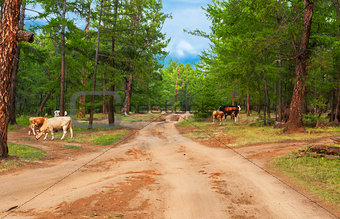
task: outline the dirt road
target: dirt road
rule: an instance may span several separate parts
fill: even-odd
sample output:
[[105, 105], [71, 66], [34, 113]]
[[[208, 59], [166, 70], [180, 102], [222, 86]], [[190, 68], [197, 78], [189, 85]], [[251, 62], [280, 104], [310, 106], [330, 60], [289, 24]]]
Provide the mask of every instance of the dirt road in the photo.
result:
[[[0, 218], [152, 218], [171, 218], [176, 219], [195, 218], [337, 218], [291, 188], [234, 152], [227, 149], [207, 147], [181, 136], [176, 129], [173, 122], [154, 122], [143, 128], [133, 140], [118, 147], [94, 150], [84, 154], [59, 161], [52, 161], [50, 165], [42, 168], [26, 169], [0, 176]], [[15, 206], [14, 210], [6, 211]]]

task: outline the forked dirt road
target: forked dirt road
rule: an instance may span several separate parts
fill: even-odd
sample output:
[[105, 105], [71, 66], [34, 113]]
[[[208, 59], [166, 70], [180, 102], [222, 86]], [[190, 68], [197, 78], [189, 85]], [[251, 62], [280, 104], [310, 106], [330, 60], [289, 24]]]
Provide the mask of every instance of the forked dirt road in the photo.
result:
[[[52, 161], [50, 165], [31, 169], [25, 169], [0, 176], [0, 218], [138, 218], [155, 218], [190, 219], [205, 218], [209, 219], [228, 218], [337, 218], [331, 214], [291, 188], [234, 152], [228, 149], [206, 147], [180, 135], [172, 122], [153, 122], [141, 130], [135, 138], [128, 143], [112, 148], [106, 148], [92, 151], [60, 161]], [[11, 211], [7, 210], [15, 206], [19, 206]]]

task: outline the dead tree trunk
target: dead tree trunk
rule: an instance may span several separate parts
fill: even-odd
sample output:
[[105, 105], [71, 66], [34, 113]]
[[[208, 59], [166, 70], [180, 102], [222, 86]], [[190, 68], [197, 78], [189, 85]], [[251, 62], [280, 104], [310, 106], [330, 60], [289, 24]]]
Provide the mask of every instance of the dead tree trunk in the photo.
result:
[[310, 0], [304, 0], [305, 7], [304, 18], [304, 25], [302, 37], [299, 47], [297, 60], [296, 61], [296, 66], [295, 70], [296, 74], [296, 81], [294, 87], [292, 99], [290, 105], [290, 112], [289, 119], [285, 125], [284, 131], [296, 131], [300, 129], [304, 129], [302, 121], [302, 110], [304, 97], [305, 87], [305, 82], [307, 74], [306, 65], [308, 58], [308, 48], [311, 28], [313, 12], [313, 2]]
[[18, 45], [18, 41], [23, 40], [30, 42], [34, 41], [33, 34], [25, 31], [19, 31], [18, 27], [19, 21], [20, 12], [21, 0], [3, 0], [1, 7], [0, 34], [0, 158], [5, 158], [8, 156], [7, 137], [7, 132], [9, 119], [10, 99], [10, 93], [13, 70], [14, 59]]
[[91, 104], [91, 109], [90, 113], [89, 124], [88, 128], [91, 129], [92, 129], [93, 125], [93, 121], [94, 107], [95, 99], [96, 81], [97, 67], [98, 63], [99, 45], [101, 24], [101, 20], [103, 5], [103, 0], [101, 0], [101, 5], [99, 17], [98, 28], [97, 41], [96, 48], [95, 61], [94, 66], [93, 83], [93, 90]]
[[45, 96], [39, 107], [39, 108], [35, 115], [38, 116], [42, 113], [43, 110], [46, 103], [50, 97], [51, 95], [51, 91], [48, 91], [48, 92]]

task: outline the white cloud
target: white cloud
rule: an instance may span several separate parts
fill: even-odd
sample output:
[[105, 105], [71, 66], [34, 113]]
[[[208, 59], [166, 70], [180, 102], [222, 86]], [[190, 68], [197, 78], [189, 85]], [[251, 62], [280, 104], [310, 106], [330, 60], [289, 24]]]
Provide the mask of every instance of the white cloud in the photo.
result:
[[165, 23], [163, 28], [163, 32], [166, 33], [166, 36], [171, 38], [171, 41], [166, 49], [170, 52], [169, 56], [181, 59], [190, 56], [196, 56], [200, 54], [202, 50], [209, 48], [209, 40], [201, 37], [193, 36], [189, 34], [184, 32], [183, 29], [190, 31], [197, 29], [209, 32], [210, 22], [205, 15], [205, 11], [201, 7], [206, 5], [210, 0], [199, 1], [195, 0], [164, 0], [164, 12], [172, 14], [173, 19], [168, 19]]
[[183, 41], [182, 39], [176, 47], [176, 53], [179, 57], [183, 57], [184, 55], [188, 53], [190, 54], [194, 54], [194, 55], [198, 53], [194, 47], [188, 42], [184, 40]]

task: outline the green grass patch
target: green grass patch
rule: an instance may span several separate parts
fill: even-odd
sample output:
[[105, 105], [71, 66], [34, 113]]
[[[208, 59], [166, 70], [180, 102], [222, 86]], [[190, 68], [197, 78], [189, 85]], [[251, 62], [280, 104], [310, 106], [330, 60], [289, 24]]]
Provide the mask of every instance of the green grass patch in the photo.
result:
[[340, 127], [329, 127], [320, 129], [316, 128], [306, 128], [306, 133], [296, 133], [286, 134], [282, 132], [282, 129], [275, 129], [271, 126], [255, 126], [251, 125], [256, 118], [253, 114], [250, 118], [243, 114], [239, 122], [235, 123], [231, 121], [228, 116], [227, 121], [223, 121], [222, 126], [217, 123], [213, 124], [212, 122], [201, 122], [197, 121], [193, 118], [189, 118], [189, 119], [176, 124], [176, 126], [181, 127], [185, 127], [188, 129], [182, 129], [185, 136], [196, 139], [199, 138], [204, 138], [208, 136], [221, 135], [229, 136], [233, 138], [233, 143], [227, 146], [240, 146], [250, 144], [258, 143], [275, 142], [289, 140], [306, 140], [329, 136], [334, 135], [338, 135], [340, 132]]
[[16, 159], [0, 160], [0, 172], [3, 172], [8, 170], [17, 168], [23, 164], [28, 161], [40, 160], [45, 156], [46, 152], [40, 149], [24, 145], [23, 145], [8, 143], [8, 145], [9, 155], [18, 157], [20, 159]]
[[160, 116], [160, 114], [132, 114], [132, 113], [128, 116], [121, 116], [121, 120], [123, 121], [138, 122], [147, 121], [152, 119], [158, 116]]
[[297, 158], [296, 155], [297, 151], [289, 154], [282, 156], [276, 158], [271, 161], [270, 166], [281, 172], [291, 178], [294, 182], [299, 184], [305, 187], [313, 193], [321, 197], [325, 200], [335, 205], [340, 205], [340, 159], [330, 159], [322, 157], [316, 158], [305, 156]]
[[8, 143], [9, 155], [18, 157], [25, 160], [41, 160], [44, 156], [46, 152], [40, 149], [24, 145], [23, 145]]
[[15, 125], [13, 125], [9, 124], [8, 127], [8, 131], [13, 131], [17, 130], [17, 126]]
[[64, 145], [64, 148], [73, 149], [80, 149], [83, 147], [79, 146], [69, 145]]
[[119, 141], [123, 139], [123, 136], [127, 134], [127, 131], [125, 130], [122, 131], [104, 135], [99, 137], [96, 137], [90, 141], [97, 145], [109, 145]]

